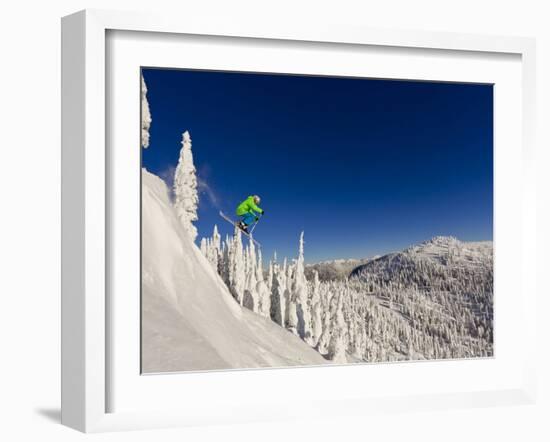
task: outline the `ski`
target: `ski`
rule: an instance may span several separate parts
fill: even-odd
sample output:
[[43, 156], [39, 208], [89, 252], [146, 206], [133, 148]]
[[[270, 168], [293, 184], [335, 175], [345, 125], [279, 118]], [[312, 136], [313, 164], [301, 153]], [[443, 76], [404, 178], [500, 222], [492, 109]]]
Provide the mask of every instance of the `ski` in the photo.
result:
[[233, 225], [234, 227], [238, 228], [241, 232], [243, 234], [249, 238], [251, 240], [257, 245], [261, 248], [261, 244], [252, 237], [251, 238], [250, 234], [244, 231], [239, 227], [238, 227], [237, 223], [230, 218], [221, 211], [219, 213], [222, 218]]

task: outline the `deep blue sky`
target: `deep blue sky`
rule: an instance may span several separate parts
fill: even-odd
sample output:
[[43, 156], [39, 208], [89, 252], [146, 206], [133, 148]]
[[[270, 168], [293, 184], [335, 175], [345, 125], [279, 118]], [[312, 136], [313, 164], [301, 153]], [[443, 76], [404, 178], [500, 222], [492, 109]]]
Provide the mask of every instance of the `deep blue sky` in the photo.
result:
[[492, 240], [493, 172], [493, 88], [489, 85], [401, 81], [154, 69], [143, 69], [152, 118], [150, 147], [143, 150], [143, 166], [171, 183], [171, 176], [178, 161], [182, 131], [191, 132], [195, 165], [200, 179], [211, 191], [201, 186], [198, 227], [199, 237], [209, 235], [216, 223], [224, 236], [232, 227], [218, 216], [219, 209], [234, 217], [235, 206], [249, 194], [260, 194], [266, 215], [257, 228], [255, 237], [262, 243], [265, 258], [277, 250], [278, 256], [296, 257], [300, 231], [305, 230], [306, 262], [338, 258], [366, 257], [397, 250], [438, 235], [451, 235], [465, 241]]

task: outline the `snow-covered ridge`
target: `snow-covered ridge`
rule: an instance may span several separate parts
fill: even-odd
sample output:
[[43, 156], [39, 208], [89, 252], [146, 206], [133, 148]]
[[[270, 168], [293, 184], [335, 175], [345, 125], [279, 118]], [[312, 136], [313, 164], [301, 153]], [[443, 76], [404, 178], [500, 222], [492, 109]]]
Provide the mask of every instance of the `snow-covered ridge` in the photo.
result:
[[240, 306], [235, 300], [220, 277], [190, 238], [188, 233], [178, 219], [174, 208], [169, 199], [167, 186], [160, 178], [142, 169], [142, 366], [145, 373], [174, 371], [286, 366], [291, 365], [317, 365], [327, 362], [321, 355], [296, 336], [269, 319]]
[[320, 280], [323, 281], [338, 280], [342, 280], [347, 278], [352, 270], [359, 266], [368, 262], [367, 258], [363, 259], [345, 259], [327, 260], [305, 265], [305, 270], [308, 280], [312, 280], [314, 277], [314, 273], [317, 272]]
[[[493, 246], [491, 241], [479, 242], [463, 242], [451, 237], [436, 237], [431, 240], [408, 248], [400, 252], [386, 255], [358, 267], [352, 272], [349, 283], [362, 291], [385, 312], [392, 312], [394, 316], [387, 316], [386, 320], [398, 334], [414, 333], [425, 343], [408, 348], [403, 347], [394, 357], [401, 351], [423, 357], [458, 357], [491, 356], [493, 352]], [[392, 350], [399, 349], [403, 342], [395, 336], [396, 347]], [[433, 343], [428, 343], [431, 336]]]
[[305, 265], [305, 269], [308, 280], [312, 280], [316, 271], [321, 281], [342, 280], [347, 278], [351, 275], [356, 275], [364, 265], [370, 262], [378, 260], [387, 260], [400, 254], [404, 253], [412, 256], [415, 255], [419, 258], [433, 259], [445, 265], [448, 256], [457, 257], [461, 256], [473, 264], [480, 261], [486, 261], [492, 253], [492, 241], [474, 242], [462, 242], [456, 238], [451, 236], [436, 236], [430, 240], [411, 246], [400, 252], [396, 252], [381, 256], [379, 255], [370, 258], [356, 259], [342, 259], [326, 260]]
[[362, 261], [361, 259], [347, 258], [349, 259], [339, 258], [341, 259], [327, 260], [319, 261], [315, 263], [309, 264], [310, 265], [319, 265], [317, 264], [326, 265], [343, 265], [354, 264]]
[[452, 236], [437, 236], [429, 240], [416, 245], [411, 246], [404, 250], [404, 252], [429, 254], [436, 255], [442, 255], [446, 253], [453, 254], [478, 255], [482, 258], [492, 255], [493, 245], [492, 241], [463, 242]]
[[417, 245], [410, 246], [402, 251], [388, 254], [372, 260], [354, 269], [350, 276], [360, 276], [371, 271], [379, 272], [383, 268], [388, 272], [392, 266], [398, 269], [405, 267], [418, 270], [422, 265], [443, 266], [450, 268], [468, 268], [474, 271], [484, 271], [489, 267], [492, 271], [493, 259], [493, 241], [463, 242], [453, 237], [438, 236]]

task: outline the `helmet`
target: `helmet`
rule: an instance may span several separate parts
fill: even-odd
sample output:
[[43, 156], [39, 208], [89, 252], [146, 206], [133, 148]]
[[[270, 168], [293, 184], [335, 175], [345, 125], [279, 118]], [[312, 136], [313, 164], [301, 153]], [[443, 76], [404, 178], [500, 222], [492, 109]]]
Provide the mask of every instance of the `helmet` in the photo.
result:
[[261, 199], [258, 195], [254, 195], [253, 198], [255, 204], [260, 204], [261, 200]]

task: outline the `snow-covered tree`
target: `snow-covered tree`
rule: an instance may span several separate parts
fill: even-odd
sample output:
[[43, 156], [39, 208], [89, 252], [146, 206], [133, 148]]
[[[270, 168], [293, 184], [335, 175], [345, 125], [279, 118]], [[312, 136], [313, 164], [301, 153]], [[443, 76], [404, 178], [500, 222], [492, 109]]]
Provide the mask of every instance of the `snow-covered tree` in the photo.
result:
[[256, 277], [257, 283], [256, 288], [256, 292], [258, 296], [259, 306], [258, 313], [265, 317], [270, 317], [271, 305], [270, 290], [265, 280], [263, 266], [261, 248], [258, 252], [258, 260], [256, 268]]
[[339, 292], [336, 314], [334, 319], [333, 330], [329, 346], [329, 358], [336, 363], [347, 363], [346, 352], [346, 345], [347, 347], [345, 329], [346, 325], [343, 313], [343, 293]]
[[299, 254], [295, 266], [294, 277], [292, 291], [292, 297], [295, 301], [296, 305], [296, 311], [298, 322], [297, 327], [298, 335], [307, 342], [311, 344], [311, 321], [310, 308], [308, 302], [308, 286], [304, 271], [304, 232], [302, 232], [300, 236], [299, 245]]
[[213, 231], [213, 236], [210, 238], [202, 238], [200, 243], [200, 247], [201, 251], [210, 263], [215, 272], [223, 276], [220, 268], [223, 257], [223, 253], [221, 249], [221, 241], [219, 233], [216, 224]]
[[297, 335], [299, 334], [298, 327], [299, 329], [299, 320], [297, 308], [297, 303], [294, 291], [293, 292], [294, 282], [294, 277], [295, 261], [290, 265], [286, 266], [287, 270], [286, 277], [286, 287], [284, 295], [285, 301], [285, 325], [288, 330]]
[[229, 279], [230, 285], [229, 287], [233, 295], [239, 304], [243, 306], [246, 280], [244, 255], [240, 229], [235, 228], [235, 233], [229, 255]]
[[246, 249], [245, 258], [245, 290], [243, 302], [244, 306], [257, 313], [259, 309], [259, 298], [256, 289], [257, 284], [256, 271], [256, 255], [254, 242], [251, 233], [250, 238], [249, 245]]
[[220, 261], [219, 262], [218, 271], [220, 275], [225, 283], [227, 287], [231, 288], [231, 281], [232, 265], [231, 258], [232, 260], [231, 250], [233, 242], [227, 234], [225, 240], [222, 244], [221, 247]]
[[217, 225], [214, 226], [212, 241], [213, 239], [213, 244], [215, 249], [219, 252], [221, 249], [221, 237], [219, 233]]
[[286, 280], [286, 260], [283, 267], [276, 263], [272, 263], [273, 278], [271, 292], [271, 317], [274, 322], [284, 327], [285, 325], [285, 302]]
[[310, 344], [314, 347], [316, 346], [321, 336], [322, 332], [323, 321], [322, 317], [323, 309], [320, 292], [320, 283], [318, 271], [314, 271], [314, 279], [313, 283], [311, 287], [312, 292], [311, 297], [312, 315], [311, 322], [312, 326], [311, 333], [311, 339]]
[[266, 281], [266, 284], [270, 293], [271, 293], [272, 289], [273, 282], [274, 276], [274, 262], [270, 260], [268, 267], [268, 273]]
[[220, 261], [222, 256], [221, 247], [221, 239], [220, 235], [218, 231], [217, 225], [214, 226], [213, 234], [211, 242], [210, 261], [212, 265], [216, 272], [219, 272]]
[[147, 87], [144, 79], [141, 74], [141, 144], [143, 148], [149, 148], [149, 140], [150, 138], [149, 131], [152, 120], [150, 112], [149, 104], [147, 98]]
[[175, 200], [174, 207], [178, 218], [193, 241], [197, 238], [197, 229], [192, 223], [198, 219], [197, 213], [198, 201], [197, 182], [196, 171], [193, 160], [191, 136], [187, 130], [182, 135], [182, 146], [178, 163], [175, 173], [174, 182], [174, 190]]

